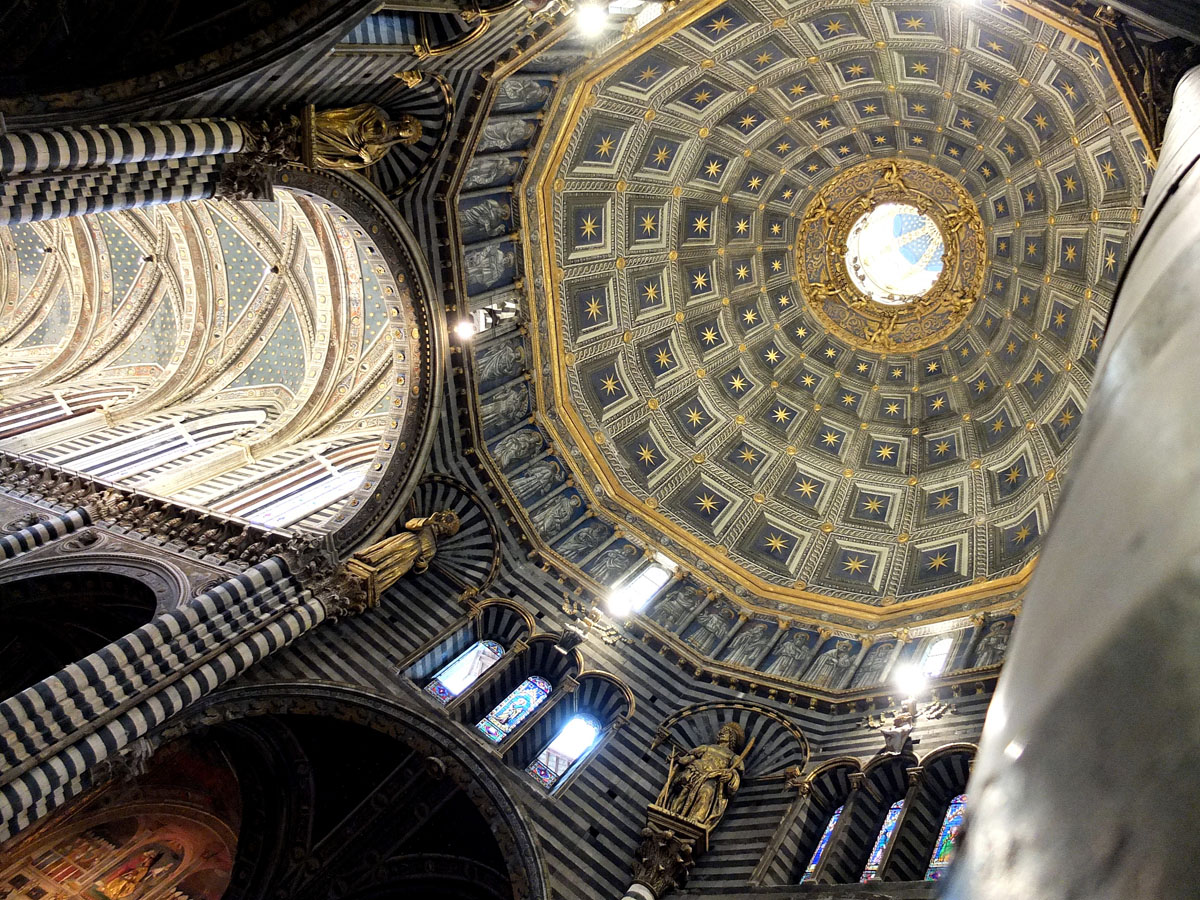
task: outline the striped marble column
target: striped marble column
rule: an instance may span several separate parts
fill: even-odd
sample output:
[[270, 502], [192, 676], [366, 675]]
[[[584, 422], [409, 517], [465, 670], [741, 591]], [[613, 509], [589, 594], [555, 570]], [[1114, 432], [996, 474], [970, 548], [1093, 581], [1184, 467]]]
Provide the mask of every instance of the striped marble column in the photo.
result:
[[209, 198], [216, 193], [222, 170], [230, 155], [242, 151], [246, 137], [241, 126], [230, 119], [199, 119], [174, 122], [135, 123], [0, 134], [0, 226], [166, 203]]
[[260, 660], [321, 623], [328, 615], [324, 604], [290, 574], [283, 559], [274, 556], [206, 592], [0, 704], [0, 843], [84, 790], [90, 783], [87, 770], [122, 750]]
[[77, 508], [64, 513], [43, 513], [46, 517], [44, 521], [40, 521], [12, 533], [0, 536], [0, 561], [11, 559], [34, 548], [62, 537], [90, 524], [91, 520], [88, 510]]
[[45, 131], [17, 131], [0, 134], [0, 172], [5, 178], [36, 173], [65, 174], [75, 170], [120, 164], [200, 157], [241, 151], [245, 138], [241, 126], [230, 119], [195, 119], [178, 121], [71, 127]]

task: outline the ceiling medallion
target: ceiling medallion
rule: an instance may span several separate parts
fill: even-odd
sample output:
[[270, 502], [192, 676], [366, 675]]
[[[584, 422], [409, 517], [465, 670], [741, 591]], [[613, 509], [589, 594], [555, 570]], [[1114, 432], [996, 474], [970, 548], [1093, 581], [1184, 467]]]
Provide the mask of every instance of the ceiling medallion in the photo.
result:
[[941, 341], [960, 325], [983, 288], [987, 265], [984, 226], [974, 201], [959, 182], [932, 166], [908, 159], [866, 161], [833, 178], [813, 197], [805, 211], [797, 243], [797, 267], [808, 306], [830, 333], [859, 349], [882, 353], [913, 352]]

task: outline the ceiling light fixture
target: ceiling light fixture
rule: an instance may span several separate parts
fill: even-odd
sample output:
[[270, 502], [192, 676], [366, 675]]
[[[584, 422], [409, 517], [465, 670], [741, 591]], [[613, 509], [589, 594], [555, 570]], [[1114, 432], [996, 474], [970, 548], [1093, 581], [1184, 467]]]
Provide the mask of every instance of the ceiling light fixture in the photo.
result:
[[587, 37], [596, 37], [604, 31], [608, 24], [608, 11], [605, 5], [597, 3], [585, 3], [576, 7], [575, 18], [580, 31]]

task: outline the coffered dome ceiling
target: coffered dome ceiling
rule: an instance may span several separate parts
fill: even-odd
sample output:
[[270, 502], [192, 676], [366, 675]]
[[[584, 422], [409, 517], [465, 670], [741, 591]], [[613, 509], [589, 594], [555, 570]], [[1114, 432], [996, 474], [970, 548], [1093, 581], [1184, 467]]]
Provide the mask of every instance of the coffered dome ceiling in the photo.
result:
[[[1029, 6], [988, 2], [774, 3], [741, 1], [684, 6], [558, 85], [517, 211], [527, 243], [507, 249], [526, 266], [537, 421], [568, 454], [583, 501], [625, 520], [622, 527], [757, 604], [852, 612], [1010, 589], [1036, 557], [1068, 465], [1114, 290], [1153, 161], [1094, 38]], [[483, 412], [511, 391], [483, 384]]]

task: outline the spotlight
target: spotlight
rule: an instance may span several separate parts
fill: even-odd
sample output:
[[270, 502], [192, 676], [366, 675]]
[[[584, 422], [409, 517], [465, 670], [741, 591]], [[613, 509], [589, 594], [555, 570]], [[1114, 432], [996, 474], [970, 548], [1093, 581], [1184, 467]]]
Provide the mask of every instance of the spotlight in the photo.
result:
[[614, 618], [619, 619], [627, 618], [633, 610], [636, 599], [629, 585], [615, 589], [608, 597], [606, 603], [607, 612]]
[[587, 37], [596, 37], [605, 29], [608, 23], [608, 12], [606, 6], [598, 3], [591, 2], [579, 5], [575, 11], [575, 18], [581, 32]]
[[905, 696], [911, 698], [916, 696], [926, 685], [926, 678], [917, 665], [907, 664], [897, 668], [893, 676], [893, 683]]
[[474, 337], [477, 332], [475, 324], [469, 320], [462, 320], [455, 325], [454, 331], [458, 338], [465, 341], [469, 340]]

